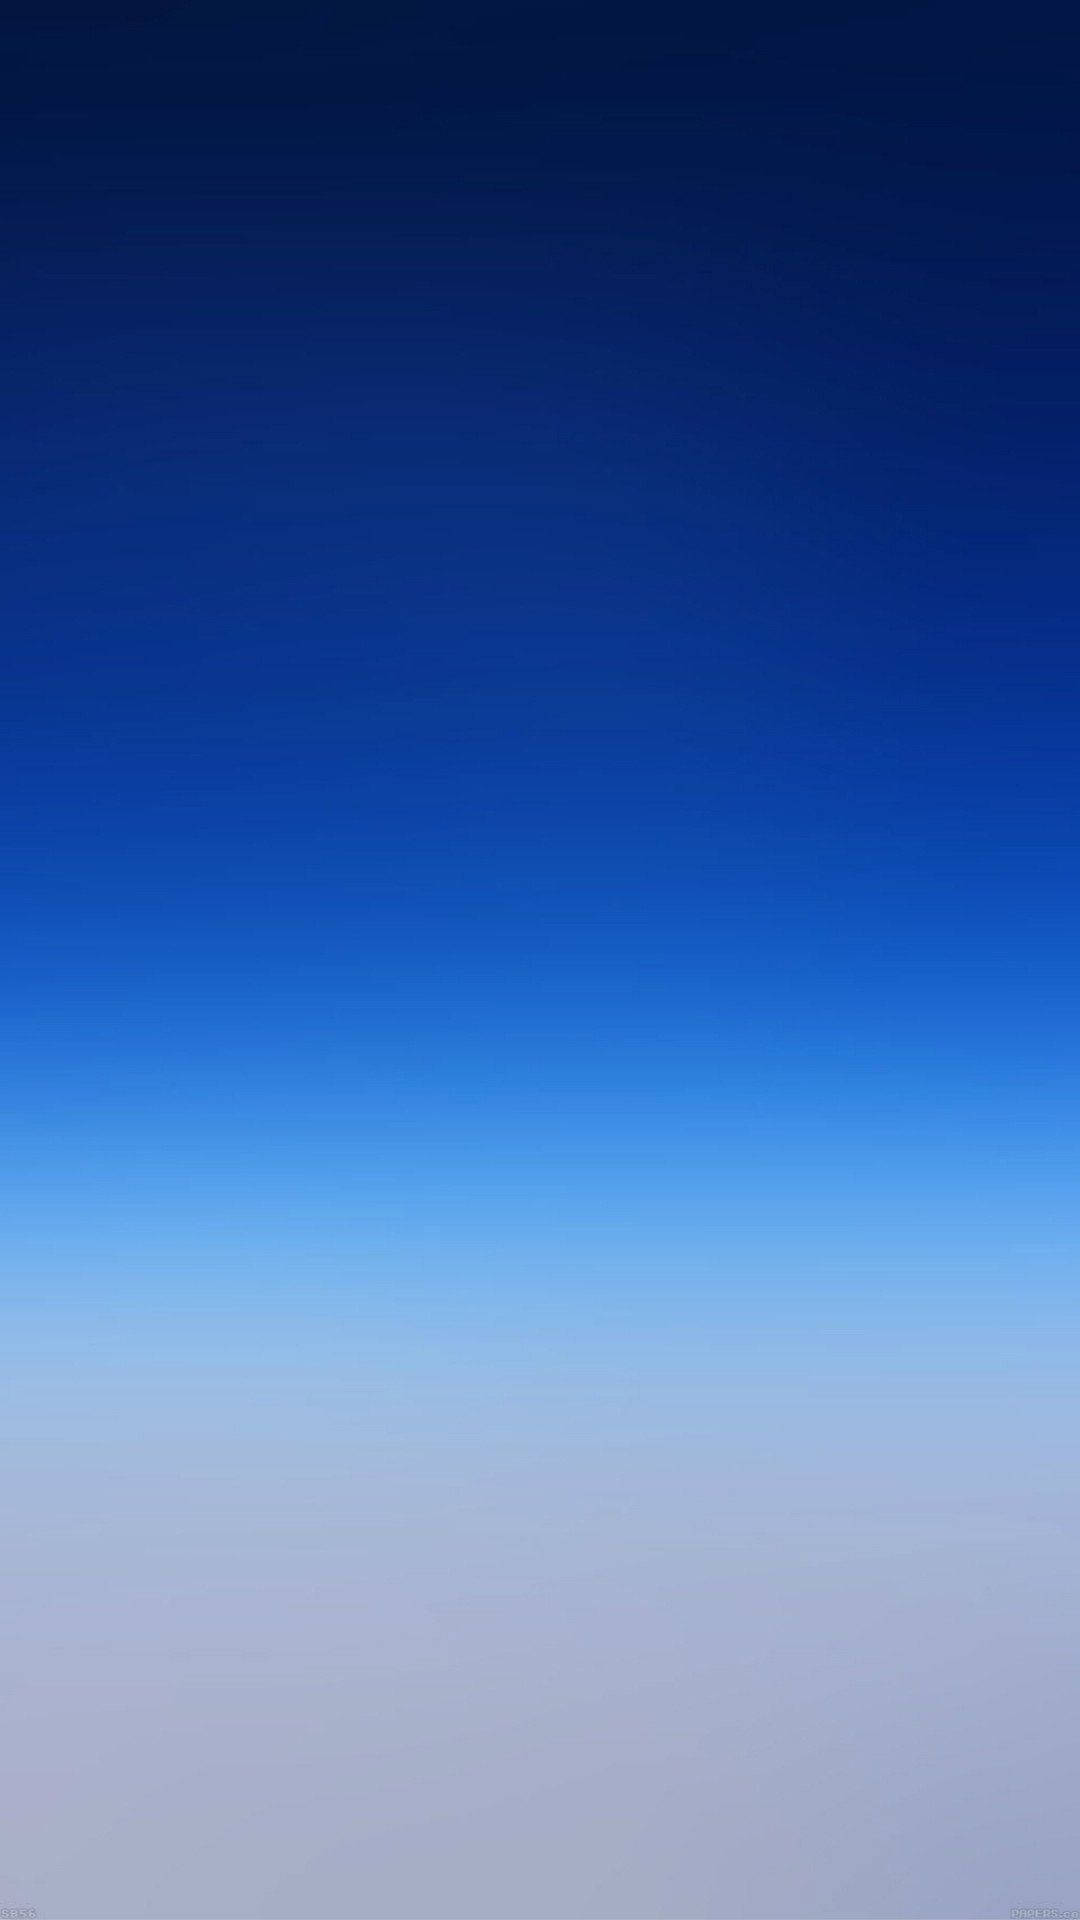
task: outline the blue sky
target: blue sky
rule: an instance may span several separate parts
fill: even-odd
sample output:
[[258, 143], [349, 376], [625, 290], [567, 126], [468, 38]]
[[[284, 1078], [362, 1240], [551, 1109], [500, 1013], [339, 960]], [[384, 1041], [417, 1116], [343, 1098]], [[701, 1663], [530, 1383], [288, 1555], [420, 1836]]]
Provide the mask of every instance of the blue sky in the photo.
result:
[[93, 17], [43, 1], [10, 12], [0, 51], [5, 496], [0, 734], [0, 1094], [5, 1574], [0, 1609], [6, 1727], [0, 1904], [80, 1920], [935, 1920], [1080, 1899], [1075, 1880], [1075, 1418], [1080, 759], [1076, 611], [1077, 32], [1035, 9], [517, 5], [98, 5]]

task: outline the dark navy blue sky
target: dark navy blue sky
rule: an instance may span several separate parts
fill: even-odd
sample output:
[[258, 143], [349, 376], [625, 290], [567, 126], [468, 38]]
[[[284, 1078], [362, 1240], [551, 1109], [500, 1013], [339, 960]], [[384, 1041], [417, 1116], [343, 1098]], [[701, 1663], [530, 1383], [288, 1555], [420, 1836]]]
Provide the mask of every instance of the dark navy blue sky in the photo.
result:
[[716, 11], [547, 7], [224, 7], [30, 12], [6, 31], [2, 66], [5, 416], [2, 1017], [15, 1273], [95, 1285], [118, 1270], [151, 1287], [444, 1273], [514, 1290], [637, 1280], [649, 1291], [777, 1288], [813, 1303], [836, 1275], [868, 1291], [960, 1285], [965, 1299], [1062, 1279], [1076, 1122], [1077, 830], [1077, 46], [1036, 11], [991, 20], [941, 9]]

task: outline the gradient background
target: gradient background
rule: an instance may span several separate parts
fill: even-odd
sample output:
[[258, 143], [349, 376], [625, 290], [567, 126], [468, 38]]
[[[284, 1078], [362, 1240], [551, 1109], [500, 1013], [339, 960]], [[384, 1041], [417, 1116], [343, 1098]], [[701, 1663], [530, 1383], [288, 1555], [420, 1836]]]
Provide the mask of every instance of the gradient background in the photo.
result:
[[1032, 7], [1010, 19], [942, 9], [487, 6], [49, 6], [9, 14], [0, 60], [5, 480], [2, 736], [3, 1686], [0, 1901], [57, 1920], [977, 1920], [1039, 1903], [1078, 1907], [1077, 1227], [1080, 689], [1075, 634], [1080, 39]]

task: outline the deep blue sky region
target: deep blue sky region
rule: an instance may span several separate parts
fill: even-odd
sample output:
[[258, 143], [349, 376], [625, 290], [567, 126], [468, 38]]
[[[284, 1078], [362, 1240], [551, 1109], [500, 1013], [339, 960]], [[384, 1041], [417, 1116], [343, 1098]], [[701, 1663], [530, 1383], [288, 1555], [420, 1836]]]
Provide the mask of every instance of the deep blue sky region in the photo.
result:
[[272, 1272], [364, 1293], [410, 1268], [458, 1281], [478, 1260], [512, 1296], [633, 1284], [722, 1306], [748, 1291], [808, 1305], [832, 1277], [866, 1298], [960, 1285], [972, 1302], [1043, 1279], [1062, 1306], [1061, 1233], [1071, 1225], [1077, 1052], [1076, 306], [1075, 33], [1035, 13], [973, 20], [944, 9], [607, 9], [533, 6], [34, 9], [5, 29], [3, 140], [6, 408], [3, 997], [9, 1199], [18, 1273], [35, 1286], [253, 1287]]

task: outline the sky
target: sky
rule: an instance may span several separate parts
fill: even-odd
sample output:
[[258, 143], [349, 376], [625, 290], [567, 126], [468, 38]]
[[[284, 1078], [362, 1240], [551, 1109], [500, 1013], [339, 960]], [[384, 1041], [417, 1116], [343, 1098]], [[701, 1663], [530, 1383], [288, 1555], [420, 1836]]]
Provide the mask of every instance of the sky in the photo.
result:
[[1058, 1613], [1077, 1581], [1068, 1382], [1077, 1347], [1078, 900], [1076, 29], [1043, 9], [477, 5], [50, 7], [12, 7], [0, 57], [5, 489], [0, 794], [4, 1400], [15, 1825], [0, 1854], [0, 1896], [59, 1920], [968, 1920], [1042, 1902], [1080, 1908], [1063, 1782], [1075, 1763], [1075, 1669]]

